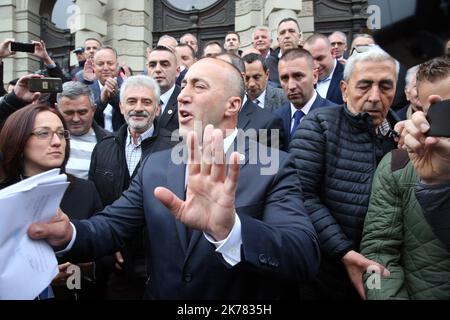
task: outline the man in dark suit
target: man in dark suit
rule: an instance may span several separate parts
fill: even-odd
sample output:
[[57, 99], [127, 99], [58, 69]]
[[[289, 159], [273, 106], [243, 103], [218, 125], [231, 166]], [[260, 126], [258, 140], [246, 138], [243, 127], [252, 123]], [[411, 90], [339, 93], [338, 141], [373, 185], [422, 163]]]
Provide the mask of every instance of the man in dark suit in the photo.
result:
[[289, 50], [295, 48], [299, 47], [303, 37], [297, 20], [289, 17], [281, 20], [278, 25], [277, 32], [277, 39], [279, 44], [279, 48], [272, 52], [270, 56], [266, 58], [266, 62], [268, 67], [270, 71], [269, 78], [269, 84], [274, 86], [281, 87], [279, 80], [278, 70], [278, 66], [279, 60], [284, 53]]
[[103, 128], [111, 132], [116, 132], [125, 122], [124, 118], [120, 111], [120, 100], [119, 93], [120, 87], [123, 81], [118, 75], [119, 66], [117, 59], [117, 52], [114, 48], [107, 46], [103, 46], [94, 54], [94, 70], [96, 75], [96, 79], [90, 87], [94, 95], [95, 101], [97, 107], [94, 118], [97, 123]]
[[249, 98], [260, 107], [270, 112], [272, 112], [288, 102], [288, 100], [283, 90], [268, 85], [269, 73], [265, 60], [260, 54], [252, 53], [246, 55], [242, 58], [245, 64], [245, 77], [246, 91]]
[[[155, 299], [267, 299], [287, 296], [286, 286], [314, 277], [318, 269], [319, 257], [316, 233], [303, 206], [301, 189], [292, 158], [289, 154], [270, 149], [271, 154], [279, 152], [279, 167], [275, 172], [262, 174], [262, 164], [250, 155], [256, 143], [248, 139], [244, 154], [232, 153], [228, 173], [224, 155], [237, 140], [237, 118], [244, 92], [244, 84], [240, 75], [228, 62], [207, 58], [196, 63], [190, 68], [184, 81], [184, 89], [178, 98], [179, 108], [180, 134], [186, 137], [189, 165], [175, 164], [186, 157], [186, 152], [172, 150], [155, 153], [148, 157], [130, 187], [119, 200], [91, 219], [71, 223], [61, 211], [51, 223], [35, 224], [30, 227], [29, 234], [33, 239], [45, 239], [55, 247], [66, 247], [72, 238], [74, 242], [65, 257], [78, 260], [113, 252], [124, 238], [129, 238], [143, 226], [147, 226], [149, 246], [147, 264], [150, 276], [145, 297]], [[194, 129], [204, 130], [202, 149], [198, 145], [198, 137]]]
[[320, 96], [329, 100], [339, 105], [343, 104], [342, 91], [341, 93], [340, 83], [343, 78], [344, 66], [335, 59], [332, 55], [332, 48], [329, 40], [324, 34], [314, 34], [305, 41], [304, 48], [310, 52], [314, 59], [315, 64], [318, 69], [318, 81], [316, 89]]
[[[270, 112], [259, 107], [245, 96], [243, 101], [243, 105], [239, 113], [238, 122], [238, 129], [245, 130], [248, 136], [267, 146], [271, 146], [283, 150], [284, 150], [288, 147], [284, 144], [284, 135], [282, 122], [280, 118]], [[243, 59], [235, 55], [224, 53], [215, 57], [231, 64], [237, 68], [241, 74], [244, 80], [246, 76], [246, 68]], [[250, 130], [256, 131], [253, 135]], [[266, 134], [262, 134], [264, 129]], [[272, 144], [272, 139], [274, 140], [274, 144]]]
[[158, 46], [149, 53], [147, 61], [147, 66], [148, 74], [152, 76], [159, 84], [161, 92], [160, 102], [161, 110], [161, 114], [158, 120], [160, 126], [166, 130], [172, 132], [178, 129], [178, 114], [177, 97], [181, 90], [177, 84], [176, 86], [176, 80], [180, 73], [180, 68], [178, 64], [176, 53], [170, 48], [163, 46]]
[[286, 95], [290, 101], [275, 111], [275, 114], [282, 118], [285, 134], [285, 145], [289, 145], [292, 136], [304, 116], [315, 109], [326, 106], [337, 106], [334, 103], [321, 97], [317, 93], [314, 88], [318, 76], [317, 71], [314, 67], [314, 62], [310, 53], [303, 49], [298, 48], [291, 50], [284, 54], [280, 60], [278, 68], [279, 68], [280, 81]]

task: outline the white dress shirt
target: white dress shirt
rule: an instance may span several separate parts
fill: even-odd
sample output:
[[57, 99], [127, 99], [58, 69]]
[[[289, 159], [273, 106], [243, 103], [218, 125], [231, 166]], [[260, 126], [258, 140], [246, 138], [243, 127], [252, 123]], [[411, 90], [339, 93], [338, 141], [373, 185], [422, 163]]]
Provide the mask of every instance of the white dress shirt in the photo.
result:
[[169, 101], [171, 96], [173, 93], [175, 89], [175, 84], [173, 87], [163, 94], [162, 93], [160, 97], [161, 107], [161, 115], [163, 114], [166, 107]]
[[[305, 114], [305, 117], [308, 114], [317, 96], [317, 92], [314, 90], [313, 96], [311, 98], [300, 110]], [[297, 110], [298, 110], [291, 102], [291, 132], [294, 124], [294, 115]], [[300, 120], [300, 122], [303, 121], [304, 117]]]
[[[113, 127], [112, 119], [113, 113], [113, 105], [112, 107], [109, 103], [106, 108], [105, 108], [103, 112], [104, 116], [104, 129], [108, 130], [106, 131], [114, 132]], [[100, 88], [100, 98], [101, 96], [101, 91], [102, 93], [104, 86], [99, 82], [101, 81], [97, 80]]]
[[316, 90], [322, 98], [326, 99], [327, 95], [335, 69], [337, 65], [337, 60], [334, 60], [334, 66], [330, 74], [324, 79], [320, 81], [318, 81], [316, 88]]

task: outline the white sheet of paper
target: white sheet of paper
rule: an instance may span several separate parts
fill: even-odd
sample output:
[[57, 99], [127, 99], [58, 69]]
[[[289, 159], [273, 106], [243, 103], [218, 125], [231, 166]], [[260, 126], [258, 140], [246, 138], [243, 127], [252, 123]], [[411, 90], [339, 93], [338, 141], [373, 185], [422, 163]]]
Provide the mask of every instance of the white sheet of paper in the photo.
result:
[[60, 205], [61, 200], [69, 184], [65, 175], [60, 175], [57, 169], [24, 180], [19, 183], [0, 191], [0, 258], [0, 300], [30, 300], [36, 298], [51, 282], [58, 272], [57, 262], [53, 249], [44, 241], [35, 241], [30, 239], [26, 233], [31, 223], [51, 220], [55, 215]]

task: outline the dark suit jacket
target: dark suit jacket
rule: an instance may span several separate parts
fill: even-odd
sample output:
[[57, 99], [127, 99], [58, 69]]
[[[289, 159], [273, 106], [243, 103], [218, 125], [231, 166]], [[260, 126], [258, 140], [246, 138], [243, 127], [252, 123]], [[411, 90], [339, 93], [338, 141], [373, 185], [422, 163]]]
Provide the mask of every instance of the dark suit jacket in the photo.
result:
[[283, 129], [282, 119], [268, 111], [257, 106], [249, 99], [248, 99], [242, 108], [239, 114], [237, 127], [242, 130], [255, 129], [257, 134], [256, 140], [265, 145], [271, 146], [271, 137], [273, 133], [268, 132], [267, 136], [261, 136], [259, 131], [260, 129], [273, 130], [279, 130], [279, 135], [276, 141], [277, 145], [272, 146], [278, 148], [281, 150], [285, 150], [288, 146], [284, 144], [284, 139], [285, 133]]
[[265, 102], [264, 109], [268, 111], [273, 112], [289, 101], [286, 95], [282, 89], [272, 87], [272, 86], [268, 85], [266, 88]]
[[181, 88], [182, 82], [183, 81], [186, 74], [188, 70], [187, 68], [185, 69], [181, 72], [180, 73], [176, 80], [176, 85], [180, 86]]
[[[287, 285], [315, 277], [319, 262], [319, 249], [316, 234], [309, 217], [304, 208], [299, 177], [294, 165], [292, 156], [274, 149], [269, 149], [278, 161], [278, 172], [261, 174], [262, 164], [248, 157], [259, 152], [250, 152], [250, 148], [256, 148], [257, 143], [246, 138], [246, 161], [241, 166], [235, 204], [242, 226], [241, 262], [232, 268], [227, 264], [221, 255], [215, 252], [215, 247], [209, 243], [200, 231], [194, 230], [188, 244], [186, 227], [176, 219], [154, 195], [153, 190], [159, 186], [167, 187], [183, 200], [185, 196], [185, 165], [176, 165], [172, 160], [172, 149], [155, 153], [147, 157], [130, 187], [117, 201], [89, 220], [73, 221], [77, 231], [76, 240], [71, 250], [65, 257], [71, 261], [83, 261], [114, 252], [123, 240], [136, 234], [144, 225], [147, 229], [149, 248], [147, 259], [149, 278], [147, 285], [146, 298], [155, 299], [266, 299], [281, 297]], [[178, 149], [179, 159], [186, 159]]]
[[181, 90], [181, 88], [177, 85], [175, 85], [175, 89], [170, 98], [165, 108], [164, 113], [160, 115], [159, 120], [159, 125], [166, 130], [172, 132], [175, 130], [179, 129], [178, 114], [178, 105], [177, 98]]
[[340, 86], [340, 83], [343, 78], [344, 67], [341, 63], [337, 62], [336, 68], [335, 68], [327, 94], [326, 99], [331, 101], [338, 105], [340, 105], [344, 103], [343, 101], [342, 94]]
[[[291, 108], [289, 101], [280, 108], [274, 111], [274, 114], [278, 115], [282, 119], [285, 136], [284, 145], [289, 146], [292, 121]], [[318, 108], [328, 106], [338, 106], [330, 101], [322, 98], [318, 93], [317, 96], [310, 110], [310, 112]]]
[[[94, 117], [95, 121], [103, 128], [105, 127], [104, 119], [104, 115], [103, 113], [109, 103], [113, 107], [112, 120], [113, 128], [114, 132], [118, 131], [123, 124], [125, 124], [125, 120], [123, 116], [120, 111], [120, 96], [118, 92], [114, 97], [111, 97], [109, 101], [105, 103], [101, 103], [101, 93], [99, 84], [97, 79], [90, 87], [94, 95], [96, 106], [96, 111]], [[123, 82], [122, 78], [118, 77], [118, 83], [119, 89]]]
[[276, 50], [272, 51], [270, 56], [265, 61], [267, 66], [269, 70], [269, 84], [274, 87], [279, 88], [281, 88], [281, 84], [280, 84], [278, 68], [279, 58], [278, 56], [280, 51], [280, 48], [276, 49]]

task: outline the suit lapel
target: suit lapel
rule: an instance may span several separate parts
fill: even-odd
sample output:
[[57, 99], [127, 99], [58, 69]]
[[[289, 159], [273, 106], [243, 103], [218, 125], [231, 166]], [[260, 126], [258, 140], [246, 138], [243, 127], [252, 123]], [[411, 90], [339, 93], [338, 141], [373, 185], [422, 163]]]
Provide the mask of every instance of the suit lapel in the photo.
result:
[[175, 89], [172, 94], [165, 108], [163, 113], [160, 118], [160, 126], [164, 128], [166, 128], [171, 119], [175, 116], [178, 111], [177, 106], [177, 98], [180, 91], [178, 87], [179, 86], [175, 86]]
[[[167, 187], [170, 190], [178, 197], [182, 200], [185, 200], [186, 193], [185, 192], [185, 175], [186, 165], [176, 165], [173, 161], [169, 161], [167, 177], [168, 180]], [[187, 243], [186, 241], [187, 237], [186, 230], [186, 226], [178, 220], [174, 219], [176, 225], [176, 229], [179, 240], [184, 253], [186, 253], [187, 249]], [[182, 157], [182, 150], [180, 154]]]
[[252, 113], [251, 108], [250, 100], [248, 99], [244, 105], [239, 113], [238, 118], [238, 122], [237, 126], [240, 130], [241, 129], [245, 130], [248, 125], [250, 122], [250, 114]]

